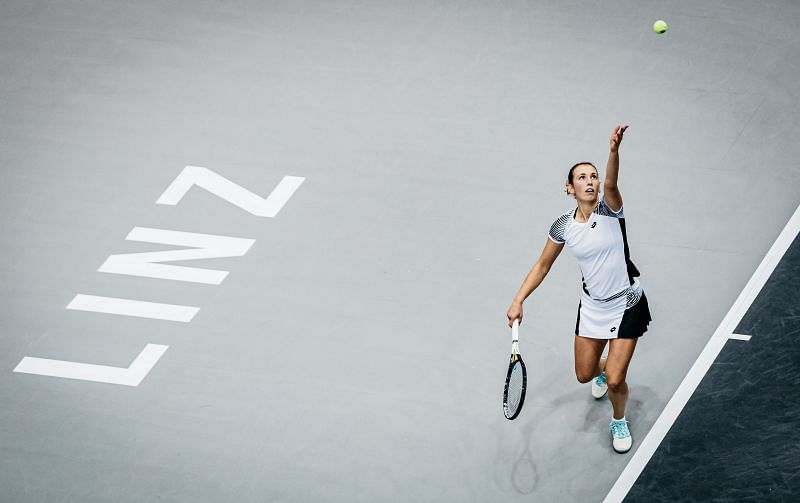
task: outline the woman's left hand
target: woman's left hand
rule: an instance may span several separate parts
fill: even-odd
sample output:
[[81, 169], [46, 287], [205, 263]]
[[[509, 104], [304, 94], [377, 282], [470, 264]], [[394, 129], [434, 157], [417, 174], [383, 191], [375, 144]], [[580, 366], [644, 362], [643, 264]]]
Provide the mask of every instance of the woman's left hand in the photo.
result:
[[625, 130], [628, 128], [628, 125], [623, 126], [617, 125], [615, 128], [610, 140], [610, 148], [611, 152], [617, 152], [620, 145], [622, 141]]

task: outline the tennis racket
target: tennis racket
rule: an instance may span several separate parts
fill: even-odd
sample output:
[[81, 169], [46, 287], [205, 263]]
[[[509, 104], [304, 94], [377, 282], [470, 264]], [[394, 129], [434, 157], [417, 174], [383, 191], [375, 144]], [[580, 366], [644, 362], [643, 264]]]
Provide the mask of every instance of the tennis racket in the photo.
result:
[[519, 335], [519, 320], [515, 319], [512, 325], [512, 347], [510, 361], [503, 394], [503, 409], [505, 417], [510, 420], [515, 419], [519, 414], [522, 408], [525, 396], [527, 380], [526, 368], [521, 356], [518, 343]]

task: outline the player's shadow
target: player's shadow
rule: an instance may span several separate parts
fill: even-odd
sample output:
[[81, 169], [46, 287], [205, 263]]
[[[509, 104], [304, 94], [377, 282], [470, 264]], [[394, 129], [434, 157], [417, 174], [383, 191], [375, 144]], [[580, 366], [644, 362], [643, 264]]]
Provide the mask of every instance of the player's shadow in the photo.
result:
[[[570, 392], [562, 394], [558, 396], [550, 402], [550, 406], [556, 409], [585, 410], [583, 425], [573, 424], [573, 427], [583, 432], [590, 432], [597, 429], [597, 425], [609, 417], [611, 412], [611, 404], [608, 402], [607, 397], [597, 400], [590, 396], [587, 390], [583, 385]], [[580, 416], [572, 416], [576, 419]]]
[[[550, 402], [551, 406], [558, 408], [574, 404], [578, 407], [585, 403], [585, 414], [583, 418], [583, 423], [580, 427], [580, 431], [589, 432], [597, 430], [599, 425], [607, 424], [610, 420], [613, 410], [612, 405], [607, 395], [600, 399], [596, 399], [590, 396], [585, 387], [581, 387], [569, 393], [561, 395]], [[645, 399], [641, 398], [653, 393], [652, 389], [646, 386], [636, 386], [630, 385], [629, 396], [625, 412], [626, 418], [630, 421], [637, 418], [647, 420], [644, 408]]]
[[[579, 386], [573, 391], [559, 395], [553, 398], [536, 395], [529, 396], [526, 400], [527, 416], [524, 410], [521, 416], [513, 421], [502, 420], [505, 426], [497, 430], [502, 433], [498, 439], [498, 450], [495, 462], [495, 481], [498, 486], [525, 495], [533, 493], [539, 485], [539, 469], [532, 453], [536, 452], [539, 458], [547, 458], [551, 453], [559, 451], [556, 445], [541, 441], [535, 447], [532, 443], [536, 433], [542, 426], [552, 422], [560, 417], [559, 411], [581, 409], [586, 410], [581, 422], [580, 416], [574, 416], [575, 422], [570, 421], [573, 428], [583, 432], [593, 432], [600, 436], [607, 436], [607, 426], [610, 420], [612, 408], [607, 396], [597, 400], [592, 397], [585, 386]], [[630, 420], [649, 421], [646, 412], [647, 395], [654, 391], [645, 386], [631, 386], [629, 398], [626, 409], [626, 415]]]

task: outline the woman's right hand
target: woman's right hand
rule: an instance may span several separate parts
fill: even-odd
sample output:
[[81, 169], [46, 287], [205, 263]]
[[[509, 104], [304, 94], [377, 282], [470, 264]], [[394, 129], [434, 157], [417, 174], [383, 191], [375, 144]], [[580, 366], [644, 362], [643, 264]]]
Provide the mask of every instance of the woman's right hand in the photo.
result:
[[509, 327], [512, 327], [514, 320], [518, 319], [521, 325], [523, 315], [522, 304], [520, 303], [513, 302], [508, 310], [507, 314]]

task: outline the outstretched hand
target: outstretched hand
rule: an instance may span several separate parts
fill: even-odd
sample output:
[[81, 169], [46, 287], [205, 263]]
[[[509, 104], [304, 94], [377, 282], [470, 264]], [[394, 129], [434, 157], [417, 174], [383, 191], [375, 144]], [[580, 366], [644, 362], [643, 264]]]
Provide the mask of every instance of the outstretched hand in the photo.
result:
[[518, 319], [521, 323], [523, 315], [522, 308], [522, 304], [512, 303], [508, 310], [507, 314], [509, 327], [513, 326], [513, 321]]
[[623, 126], [617, 125], [615, 128], [610, 140], [610, 148], [611, 152], [617, 152], [620, 145], [622, 141], [624, 133], [628, 127], [628, 125]]

